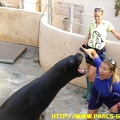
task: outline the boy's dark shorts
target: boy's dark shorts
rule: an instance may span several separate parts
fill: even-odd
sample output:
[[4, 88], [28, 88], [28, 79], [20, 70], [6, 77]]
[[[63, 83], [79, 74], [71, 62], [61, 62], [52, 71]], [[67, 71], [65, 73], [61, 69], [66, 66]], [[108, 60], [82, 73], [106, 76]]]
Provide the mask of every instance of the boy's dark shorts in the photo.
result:
[[[102, 61], [104, 60], [106, 55], [106, 51], [105, 47], [101, 50], [94, 49], [99, 56]], [[92, 58], [90, 58], [88, 54], [85, 54], [86, 62], [87, 63], [92, 65], [95, 66]], [[87, 46], [86, 48], [88, 49], [92, 47]]]
[[[101, 106], [103, 105], [101, 104], [105, 104], [108, 108], [109, 109], [117, 103], [120, 102], [120, 97], [119, 96], [108, 98], [109, 97], [106, 98], [98, 95], [100, 94], [97, 92], [97, 91], [94, 85], [93, 86], [91, 91], [92, 95], [91, 93], [91, 99], [90, 97], [88, 108], [89, 110], [93, 110], [97, 109]], [[117, 113], [120, 113], [120, 109], [119, 112]], [[99, 98], [97, 97], [99, 96]]]

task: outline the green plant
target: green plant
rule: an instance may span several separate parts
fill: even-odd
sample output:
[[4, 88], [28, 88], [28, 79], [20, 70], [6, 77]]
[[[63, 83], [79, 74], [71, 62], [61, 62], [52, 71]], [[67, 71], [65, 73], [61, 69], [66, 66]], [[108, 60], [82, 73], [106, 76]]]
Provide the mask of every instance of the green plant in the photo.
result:
[[117, 17], [119, 13], [120, 7], [120, 0], [115, 0], [115, 7], [114, 5], [115, 11], [115, 17]]

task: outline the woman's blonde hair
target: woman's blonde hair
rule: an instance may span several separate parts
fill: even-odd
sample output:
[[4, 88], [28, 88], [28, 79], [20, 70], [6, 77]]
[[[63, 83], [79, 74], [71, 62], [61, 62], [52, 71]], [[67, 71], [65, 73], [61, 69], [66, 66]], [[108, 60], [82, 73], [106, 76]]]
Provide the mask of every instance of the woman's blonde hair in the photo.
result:
[[102, 62], [109, 64], [107, 65], [110, 67], [110, 71], [114, 73], [113, 74], [112, 77], [113, 75], [112, 79], [112, 83], [110, 87], [110, 91], [112, 91], [112, 87], [113, 83], [118, 82], [120, 82], [120, 79], [118, 71], [116, 62], [112, 59], [110, 58], [106, 59]]
[[120, 82], [120, 78], [118, 73], [117, 66], [116, 62], [111, 58], [107, 58], [109, 59], [105, 59], [104, 62], [107, 63], [110, 68], [110, 71], [113, 71], [113, 81], [112, 79], [113, 83], [116, 82]]
[[105, 11], [104, 12], [104, 8], [100, 7], [98, 7], [94, 9], [94, 12], [101, 12], [102, 16], [103, 15]]

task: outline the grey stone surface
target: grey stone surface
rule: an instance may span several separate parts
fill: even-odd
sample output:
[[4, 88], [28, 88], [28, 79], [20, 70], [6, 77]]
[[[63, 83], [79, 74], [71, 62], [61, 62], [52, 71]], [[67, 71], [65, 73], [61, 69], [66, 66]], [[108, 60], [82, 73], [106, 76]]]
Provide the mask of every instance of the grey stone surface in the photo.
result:
[[0, 42], [0, 62], [3, 63], [1, 62], [6, 63], [14, 63], [18, 58], [19, 60], [19, 58], [23, 53], [24, 55], [25, 50], [26, 52], [27, 47], [19, 44], [4, 42]]
[[[59, 115], [58, 119], [52, 119], [52, 114], [68, 114], [66, 115], [75, 114], [87, 114], [88, 101], [87, 103], [86, 100], [82, 98], [82, 95], [85, 91], [85, 89], [79, 87], [71, 84], [67, 84], [64, 88], [61, 89], [55, 98], [46, 110], [46, 113], [45, 120], [77, 120], [79, 119], [78, 118], [75, 119], [75, 117], [71, 118], [73, 117], [69, 118], [67, 117], [64, 119], [63, 118], [61, 119]], [[98, 113], [102, 114], [103, 113], [107, 111], [107, 109], [105, 105], [104, 105], [99, 109]], [[80, 119], [78, 120], [86, 120], [85, 118], [83, 119], [82, 118]], [[100, 120], [104, 120], [102, 119], [97, 119]]]
[[[0, 63], [0, 105], [12, 94], [17, 90], [26, 84], [30, 82], [36, 78], [37, 78], [43, 74], [44, 72], [44, 70], [42, 69], [37, 61], [38, 59], [38, 49], [35, 55], [34, 56], [33, 55], [36, 50], [36, 48], [35, 47], [31, 47], [27, 46], [27, 50], [23, 56], [21, 57], [13, 64]], [[30, 58], [32, 56], [34, 57]]]

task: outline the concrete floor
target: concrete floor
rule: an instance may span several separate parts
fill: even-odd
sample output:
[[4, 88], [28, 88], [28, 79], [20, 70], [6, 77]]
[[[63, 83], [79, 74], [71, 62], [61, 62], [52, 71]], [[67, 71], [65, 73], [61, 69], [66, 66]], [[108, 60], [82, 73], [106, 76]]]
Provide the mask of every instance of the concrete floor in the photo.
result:
[[[12, 94], [17, 90], [26, 84], [37, 78], [42, 75], [45, 71], [42, 69], [37, 61], [38, 61], [38, 50], [32, 58], [30, 58], [34, 53], [36, 49], [37, 48], [33, 47], [27, 46], [27, 50], [14, 64], [10, 64], [0, 63], [0, 105]], [[88, 103], [82, 97], [82, 95], [84, 91], [85, 90], [77, 86], [71, 84], [67, 84], [64, 88], [61, 89], [55, 98], [46, 110], [46, 113], [45, 120], [52, 120], [51, 115], [56, 113], [57, 114], [72, 114], [83, 113], [87, 113], [87, 109]], [[106, 108], [103, 106], [100, 110], [100, 112], [102, 112], [106, 111]], [[53, 119], [54, 120], [61, 120], [61, 118], [57, 118], [59, 119]], [[68, 119], [66, 120], [73, 120], [73, 118], [71, 119], [66, 118]], [[28, 59], [29, 58], [31, 59]]]
[[40, 76], [44, 73], [44, 72], [43, 68], [42, 70], [38, 62], [36, 62], [38, 59], [38, 50], [37, 52], [34, 56], [33, 58], [29, 59], [27, 58], [30, 58], [34, 53], [36, 49], [35, 47], [31, 47], [27, 46], [27, 50], [23, 55], [22, 57], [21, 57], [13, 64], [0, 63], [0, 105], [12, 94], [17, 90], [26, 84], [30, 82], [36, 78]]

